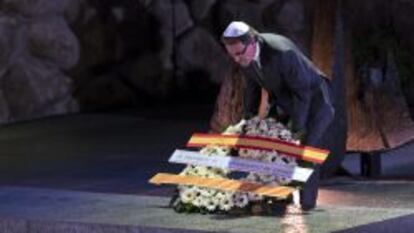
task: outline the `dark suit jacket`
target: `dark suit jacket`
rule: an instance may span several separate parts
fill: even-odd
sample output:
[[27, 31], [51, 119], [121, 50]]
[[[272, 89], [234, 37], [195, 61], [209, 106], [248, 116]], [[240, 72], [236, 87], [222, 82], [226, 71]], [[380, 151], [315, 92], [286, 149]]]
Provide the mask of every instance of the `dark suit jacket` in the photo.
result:
[[310, 109], [312, 105], [314, 91], [319, 88], [320, 84], [324, 82], [325, 76], [289, 39], [280, 35], [274, 34], [263, 33], [258, 35], [258, 41], [260, 48], [260, 68], [256, 67], [253, 61], [250, 66], [243, 69], [246, 85], [244, 103], [244, 117], [247, 118], [257, 115], [258, 108], [260, 101], [260, 89], [262, 87], [268, 91], [271, 99], [279, 107], [293, 120], [294, 130], [301, 130], [306, 132], [309, 113], [313, 111], [318, 111], [318, 109]]

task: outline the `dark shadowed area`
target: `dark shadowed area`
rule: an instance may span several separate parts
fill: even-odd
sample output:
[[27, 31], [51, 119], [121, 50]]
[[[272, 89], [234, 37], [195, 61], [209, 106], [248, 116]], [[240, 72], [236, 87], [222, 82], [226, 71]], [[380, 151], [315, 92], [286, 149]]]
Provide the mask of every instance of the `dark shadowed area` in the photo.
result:
[[[0, 232], [21, 233], [52, 232], [242, 232], [409, 232], [414, 225], [414, 156], [414, 16], [414, 0], [235, 0], [0, 0]], [[224, 50], [219, 37], [230, 21], [243, 20], [261, 32], [275, 32], [289, 37], [331, 80], [336, 116], [323, 141], [324, 147], [333, 153], [322, 170], [322, 181], [317, 209], [309, 213], [297, 213], [294, 206], [276, 216], [228, 216], [180, 215], [166, 207], [175, 187], [150, 185], [147, 180], [159, 172], [178, 173], [184, 166], [167, 162], [174, 149], [183, 149], [192, 134], [198, 132], [218, 132], [241, 119], [243, 90], [242, 74]]]

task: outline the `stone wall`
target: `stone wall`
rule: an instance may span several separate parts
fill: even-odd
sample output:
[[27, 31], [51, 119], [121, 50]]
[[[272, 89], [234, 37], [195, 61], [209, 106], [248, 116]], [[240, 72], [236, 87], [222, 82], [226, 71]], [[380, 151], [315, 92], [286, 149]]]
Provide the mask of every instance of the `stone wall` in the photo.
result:
[[294, 40], [307, 51], [309, 50], [310, 21], [308, 17], [304, 0], [283, 1], [279, 0], [255, 1], [241, 0], [207, 1], [161, 0], [137, 0], [129, 1], [122, 1], [80, 1], [76, 17], [71, 16], [71, 25], [79, 39], [82, 49], [80, 61], [71, 72], [76, 88], [74, 95], [79, 101], [81, 108], [86, 110], [120, 106], [142, 105], [146, 102], [162, 101], [182, 95], [196, 99], [203, 95], [211, 97], [209, 101], [213, 103], [218, 88], [230, 66], [230, 61], [219, 42], [220, 35], [229, 22], [236, 19], [243, 19], [259, 30], [283, 32]]
[[34, 1], [18, 0], [5, 0], [0, 3], [0, 30], [1, 34], [0, 45], [0, 123], [5, 123], [18, 120], [22, 120], [63, 113], [78, 111], [77, 103], [72, 96], [72, 79], [65, 74], [64, 70], [74, 66], [79, 59], [79, 46], [77, 38], [70, 29], [64, 17], [64, 13], [69, 1], [60, 1], [38, 0]]
[[[65, 113], [118, 107], [143, 106], [148, 103], [170, 101], [178, 96], [191, 97], [195, 100], [206, 98], [212, 103], [220, 85], [232, 64], [219, 42], [220, 34], [231, 20], [243, 20], [263, 32], [277, 32], [292, 38], [309, 56], [311, 51], [312, 27], [314, 1], [298, 0], [207, 0], [200, 1], [180, 0], [0, 0], [0, 81], [0, 123]], [[351, 20], [350, 29], [361, 32], [386, 18], [392, 18], [400, 41], [410, 54], [414, 54], [414, 33], [411, 29], [414, 22], [410, 15], [414, 6], [411, 0], [372, 0], [368, 1], [344, 0], [348, 8], [345, 10]], [[414, 96], [412, 90], [414, 83], [413, 79], [403, 87], [409, 105], [414, 107]]]
[[291, 37], [308, 53], [310, 40], [310, 22], [307, 7], [304, 0], [275, 0], [257, 1], [247, 0], [199, 1], [177, 0], [122, 0], [118, 1], [102, 0], [2, 0], [0, 4], [0, 45], [1, 51], [0, 122], [4, 123], [64, 113], [129, 106], [140, 106], [150, 102], [165, 101], [178, 96], [201, 98], [204, 94], [212, 104], [219, 86], [232, 63], [219, 42], [220, 34], [231, 20], [243, 20], [262, 31], [276, 31]]

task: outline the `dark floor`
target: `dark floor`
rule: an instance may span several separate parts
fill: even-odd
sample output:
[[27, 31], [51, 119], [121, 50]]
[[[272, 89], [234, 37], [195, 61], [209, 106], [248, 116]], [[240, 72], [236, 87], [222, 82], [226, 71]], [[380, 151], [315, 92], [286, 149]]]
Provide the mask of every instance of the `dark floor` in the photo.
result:
[[[147, 183], [150, 177], [159, 172], [176, 172], [181, 170], [183, 166], [167, 163], [168, 158], [175, 148], [183, 148], [190, 135], [195, 132], [204, 132], [208, 131], [209, 107], [183, 107], [172, 110], [160, 108], [149, 111], [127, 110], [114, 112], [71, 115], [12, 124], [0, 128], [0, 187], [51, 188], [57, 190], [66, 190], [107, 193], [155, 195], [166, 196], [170, 194], [171, 188], [154, 186]], [[381, 154], [382, 166], [381, 177], [374, 179], [367, 179], [359, 176], [359, 154], [347, 154], [343, 166], [356, 177], [337, 177], [323, 183], [319, 200], [319, 204], [328, 208], [352, 208], [385, 209], [392, 208], [403, 213], [414, 213], [414, 199], [410, 190], [414, 190], [414, 144], [410, 144]], [[381, 220], [373, 223], [353, 227], [345, 232], [378, 232], [379, 228], [396, 227], [400, 224], [414, 227], [414, 217], [399, 213], [398, 219]], [[383, 232], [397, 232], [395, 231], [379, 231]]]
[[160, 170], [167, 171], [180, 171], [181, 166], [166, 163], [168, 158], [175, 148], [182, 147], [193, 132], [208, 130], [208, 119], [201, 114], [207, 110], [193, 108], [190, 110], [182, 109], [168, 115], [172, 118], [163, 117], [162, 113], [154, 113], [157, 117], [144, 115], [132, 110], [113, 113], [88, 114], [65, 116], [3, 126], [0, 132], [1, 161], [0, 166], [0, 184], [7, 185], [17, 185], [60, 188], [78, 190], [121, 193], [131, 193], [140, 192], [148, 188], [147, 179]]

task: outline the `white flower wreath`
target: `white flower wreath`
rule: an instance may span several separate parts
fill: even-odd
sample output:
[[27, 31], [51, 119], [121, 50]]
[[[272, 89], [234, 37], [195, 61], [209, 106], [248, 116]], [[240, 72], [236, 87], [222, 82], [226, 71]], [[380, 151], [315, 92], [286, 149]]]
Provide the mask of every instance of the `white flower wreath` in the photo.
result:
[[[179, 186], [179, 199], [177, 203], [189, 204], [198, 208], [203, 208], [208, 211], [212, 212], [217, 210], [224, 211], [228, 211], [235, 207], [241, 208], [245, 207], [251, 202], [261, 201], [264, 197], [258, 194], [242, 192], [229, 192], [206, 188], [191, 186]], [[249, 120], [243, 120], [236, 125], [230, 126], [221, 134], [234, 134], [254, 136], [261, 136], [268, 137], [299, 144], [299, 140], [294, 139], [292, 133], [283, 124], [276, 122], [273, 118], [262, 119], [256, 117]], [[285, 164], [293, 167], [297, 166], [297, 162], [295, 158], [274, 151], [270, 151], [249, 149], [239, 149], [238, 154], [241, 158], [265, 161], [275, 163]], [[230, 171], [223, 169], [199, 166], [189, 165], [179, 174], [184, 175], [190, 175], [208, 178], [226, 178]], [[293, 180], [272, 175], [268, 175], [255, 173], [249, 173], [243, 180], [262, 183], [268, 185], [276, 186], [288, 184]], [[200, 153], [209, 156], [230, 156], [231, 150], [229, 147], [219, 146], [206, 146], [200, 150]]]

